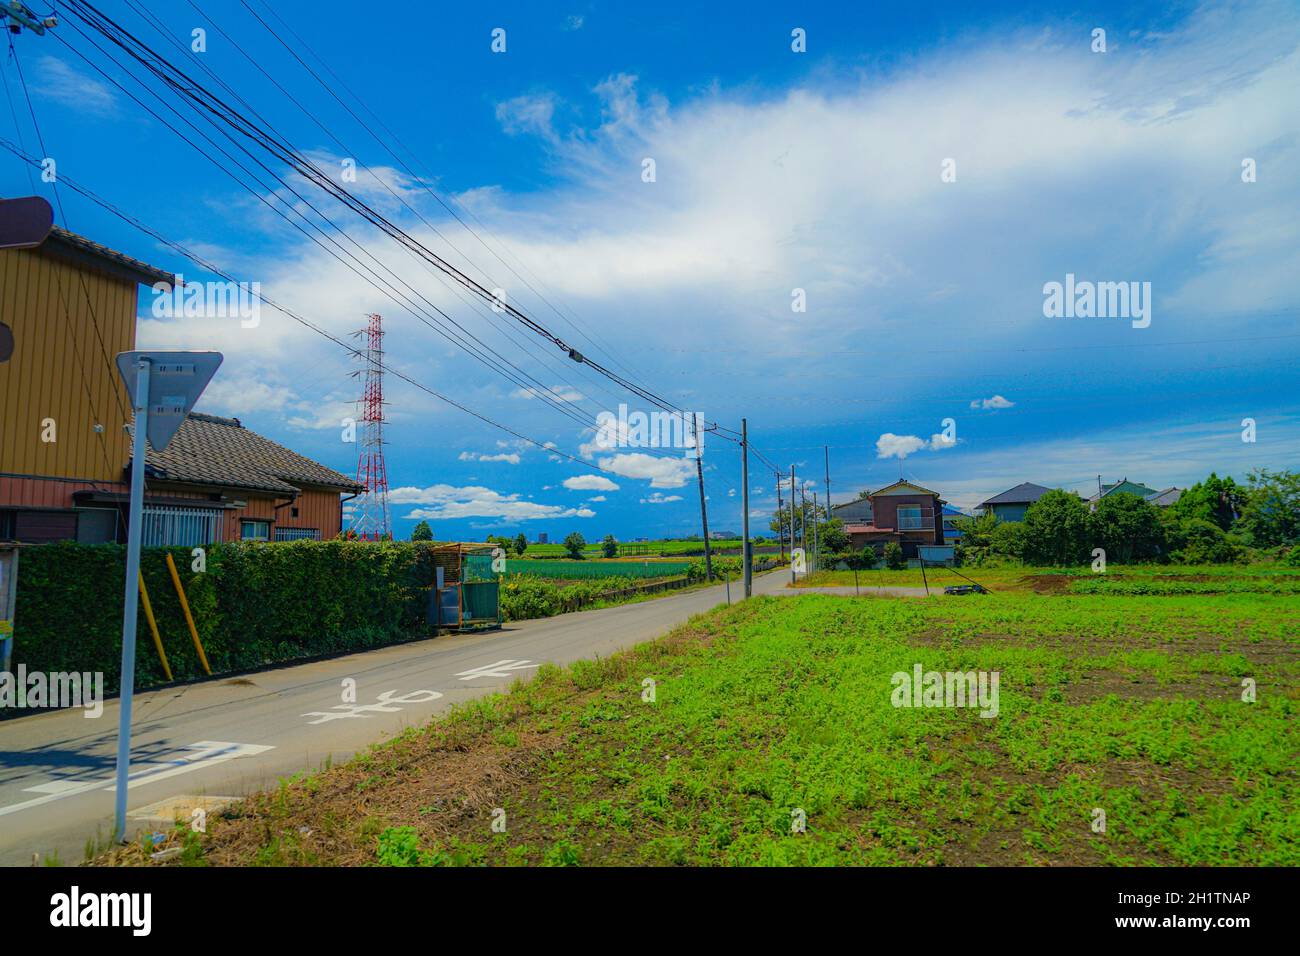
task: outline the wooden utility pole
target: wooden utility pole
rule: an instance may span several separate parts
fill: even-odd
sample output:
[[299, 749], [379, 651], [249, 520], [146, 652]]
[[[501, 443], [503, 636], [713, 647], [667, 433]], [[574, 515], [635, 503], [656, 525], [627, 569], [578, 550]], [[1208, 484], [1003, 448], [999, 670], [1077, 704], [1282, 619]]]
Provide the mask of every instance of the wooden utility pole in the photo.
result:
[[742, 418], [741, 440], [742, 456], [742, 505], [743, 509], [742, 524], [742, 558], [744, 595], [747, 599], [752, 596], [752, 564], [749, 521], [750, 517], [748, 471], [747, 419]]
[[693, 418], [695, 434], [695, 453], [701, 510], [702, 525], [706, 566], [706, 581], [712, 581], [711, 556], [711, 550], [707, 518], [706, 496], [702, 468], [702, 453], [701, 416], [696, 412]]

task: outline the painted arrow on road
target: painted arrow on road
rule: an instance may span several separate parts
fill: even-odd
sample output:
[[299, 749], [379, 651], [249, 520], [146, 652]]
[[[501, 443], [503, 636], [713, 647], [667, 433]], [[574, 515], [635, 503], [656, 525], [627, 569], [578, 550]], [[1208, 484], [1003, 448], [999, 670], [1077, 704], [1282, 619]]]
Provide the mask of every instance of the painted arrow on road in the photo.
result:
[[541, 666], [524, 660], [505, 659], [492, 664], [461, 672], [455, 675], [462, 681], [466, 681], [481, 677], [507, 678], [513, 676], [512, 672], [533, 668]]

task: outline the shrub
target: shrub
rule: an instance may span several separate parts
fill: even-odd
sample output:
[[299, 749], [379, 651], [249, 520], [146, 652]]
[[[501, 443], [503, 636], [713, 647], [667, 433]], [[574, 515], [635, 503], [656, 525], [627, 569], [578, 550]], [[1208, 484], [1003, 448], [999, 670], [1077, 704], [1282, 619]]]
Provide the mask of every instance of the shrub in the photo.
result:
[[[423, 626], [428, 583], [433, 579], [433, 561], [428, 544], [334, 540], [327, 541], [233, 542], [208, 547], [205, 572], [193, 573], [188, 548], [143, 548], [141, 568], [174, 677], [185, 679], [203, 674], [164, 560], [168, 550], [173, 555], [205, 652], [214, 672], [252, 669], [273, 663], [372, 647], [416, 636]], [[37, 671], [103, 671], [107, 691], [119, 687], [125, 547], [117, 544], [89, 545], [61, 542], [24, 550], [19, 578], [14, 659]], [[142, 606], [137, 622], [137, 687], [147, 687], [165, 682]]]
[[905, 568], [908, 565], [901, 546], [897, 541], [891, 541], [886, 544], [884, 551], [884, 560], [887, 567], [892, 570], [897, 570]]

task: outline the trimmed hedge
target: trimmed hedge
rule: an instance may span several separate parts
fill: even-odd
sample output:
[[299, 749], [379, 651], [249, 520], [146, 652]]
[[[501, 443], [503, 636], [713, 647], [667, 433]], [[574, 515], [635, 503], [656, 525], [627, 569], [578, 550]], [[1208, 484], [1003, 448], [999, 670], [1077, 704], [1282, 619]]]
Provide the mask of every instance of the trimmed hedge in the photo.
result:
[[[172, 551], [207, 658], [215, 674], [393, 643], [427, 634], [426, 603], [436, 557], [425, 542], [302, 541], [278, 543], [238, 542], [211, 545], [207, 550], [205, 573], [193, 573], [189, 548], [147, 548], [142, 550], [141, 567], [173, 675], [179, 680], [203, 676], [165, 561], [165, 552]], [[15, 621], [14, 663], [43, 671], [103, 671], [106, 691], [119, 687], [125, 546], [55, 543], [22, 551]], [[138, 614], [136, 686], [145, 687], [166, 683], [142, 606]]]

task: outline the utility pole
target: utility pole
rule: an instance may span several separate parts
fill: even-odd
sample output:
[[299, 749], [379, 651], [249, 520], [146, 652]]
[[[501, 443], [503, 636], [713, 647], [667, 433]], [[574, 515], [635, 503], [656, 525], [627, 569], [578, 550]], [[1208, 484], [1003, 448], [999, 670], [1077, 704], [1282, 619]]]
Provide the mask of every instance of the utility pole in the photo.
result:
[[707, 511], [705, 489], [702, 468], [702, 450], [701, 417], [699, 413], [695, 413], [693, 418], [695, 438], [695, 453], [701, 510], [702, 525], [706, 566], [706, 581], [712, 581], [711, 558], [711, 551], [707, 518]]
[[819, 550], [818, 523], [817, 516], [818, 512], [817, 493], [815, 490], [813, 493], [814, 502], [813, 519], [814, 540], [813, 549], [813, 569], [815, 572], [818, 568]]
[[807, 546], [806, 509], [806, 493], [805, 482], [800, 482], [799, 494], [800, 496], [800, 545], [804, 552], [805, 567], [812, 567], [808, 562], [809, 556], [809, 550]]
[[783, 519], [783, 513], [782, 488], [783, 476], [779, 471], [775, 473], [777, 496], [778, 494], [778, 509], [777, 518], [780, 554], [780, 560], [784, 562], [786, 553], [785, 550], [785, 531]]
[[795, 550], [794, 525], [795, 485], [795, 469], [793, 463], [790, 468], [791, 500], [789, 521], [790, 525], [790, 534], [791, 544], [790, 548], [791, 556], [790, 564], [791, 570], [791, 584], [796, 583], [796, 575], [794, 555]]
[[832, 517], [829, 472], [829, 451], [828, 446], [824, 446], [825, 464], [825, 486], [826, 516], [828, 522]]
[[749, 522], [750, 518], [748, 472], [747, 420], [742, 418], [741, 440], [742, 456], [742, 505], [743, 509], [742, 524], [742, 558], [744, 595], [746, 599], [752, 597], [752, 564]]

